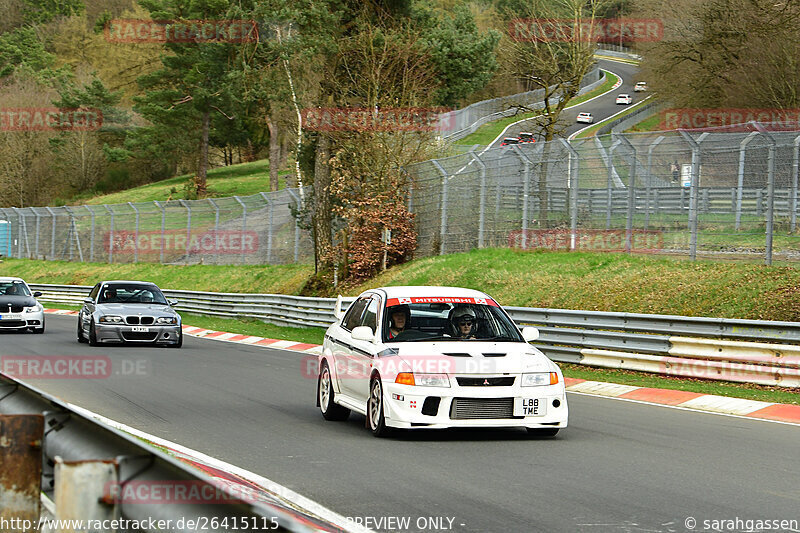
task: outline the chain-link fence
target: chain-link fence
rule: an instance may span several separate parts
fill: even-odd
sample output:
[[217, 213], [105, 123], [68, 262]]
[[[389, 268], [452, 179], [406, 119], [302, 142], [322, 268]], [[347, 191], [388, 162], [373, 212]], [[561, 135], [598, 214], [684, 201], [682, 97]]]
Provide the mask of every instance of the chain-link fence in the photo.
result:
[[277, 264], [309, 261], [313, 249], [308, 232], [300, 228], [293, 213], [301, 204], [300, 190], [285, 189], [280, 191], [247, 196], [198, 200], [157, 201], [108, 205], [16, 208], [0, 208], [0, 212], [9, 223], [0, 227], [5, 233], [5, 254], [17, 257], [114, 263], [151, 262], [189, 264]]
[[753, 122], [735, 132], [662, 132], [607, 135], [570, 143], [563, 140], [494, 148], [421, 163], [407, 168], [414, 181], [412, 204], [419, 235], [418, 255], [453, 253], [488, 246], [584, 250], [610, 250], [672, 252], [695, 256], [699, 253], [762, 255], [769, 265], [774, 255], [783, 259], [800, 259], [800, 235], [797, 230], [799, 131], [770, 131]]

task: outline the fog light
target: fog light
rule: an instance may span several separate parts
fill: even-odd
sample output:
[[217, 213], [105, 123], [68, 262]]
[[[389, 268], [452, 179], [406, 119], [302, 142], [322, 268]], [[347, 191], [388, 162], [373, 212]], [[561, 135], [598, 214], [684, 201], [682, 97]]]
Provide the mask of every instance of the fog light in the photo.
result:
[[552, 403], [553, 407], [557, 408], [560, 407], [561, 402], [560, 401], [559, 399], [554, 399]]

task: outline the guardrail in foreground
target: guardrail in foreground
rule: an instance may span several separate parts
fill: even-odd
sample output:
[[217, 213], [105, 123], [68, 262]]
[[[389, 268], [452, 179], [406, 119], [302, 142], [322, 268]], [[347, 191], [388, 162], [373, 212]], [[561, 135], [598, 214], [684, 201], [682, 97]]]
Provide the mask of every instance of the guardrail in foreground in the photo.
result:
[[[800, 342], [800, 323], [753, 320], [516, 307], [505, 307], [517, 325], [533, 325], [540, 329], [540, 337], [535, 345], [553, 360], [614, 368], [625, 368], [665, 374], [796, 387], [800, 386]], [[168, 299], [179, 299], [177, 310], [205, 315], [255, 318], [280, 325], [326, 327], [335, 321], [333, 298], [312, 298], [282, 295], [199, 292], [167, 289], [163, 291]], [[31, 289], [43, 291], [42, 301], [79, 304], [92, 287], [32, 284]], [[348, 305], [354, 298], [343, 298], [343, 305]]]
[[[154, 528], [145, 525], [144, 531], [196, 532], [204, 523], [208, 531], [226, 531], [231, 524], [268, 525], [270, 530], [295, 532], [342, 531], [337, 527], [272, 501], [243, 497], [243, 493], [228, 484], [217, 482], [204, 472], [194, 469], [156, 448], [145, 444], [137, 438], [84, 415], [52, 395], [0, 374], [0, 458], [4, 459], [0, 476], [0, 516], [7, 519], [20, 517], [36, 522], [40, 514], [40, 490], [51, 494], [55, 488], [56, 516], [60, 519], [96, 520], [121, 518], [143, 524], [163, 522]], [[138, 496], [143, 486], [149, 483], [148, 498], [131, 503], [122, 498], [127, 484], [132, 484]], [[178, 498], [182, 486], [185, 493], [202, 495], [200, 502], [194, 497]], [[27, 455], [43, 457], [46, 462], [21, 460]], [[14, 459], [8, 468], [5, 459]], [[6, 456], [10, 450], [20, 452]], [[16, 490], [21, 486], [31, 490]]]

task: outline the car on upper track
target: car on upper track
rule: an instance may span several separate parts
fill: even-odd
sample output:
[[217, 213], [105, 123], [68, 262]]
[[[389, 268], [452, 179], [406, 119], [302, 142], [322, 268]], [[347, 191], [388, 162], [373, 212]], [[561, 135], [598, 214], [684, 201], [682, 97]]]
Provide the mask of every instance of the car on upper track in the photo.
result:
[[582, 112], [578, 114], [576, 118], [576, 122], [581, 123], [592, 124], [594, 121], [593, 115], [589, 112]]
[[619, 94], [616, 99], [616, 104], [629, 105], [633, 102], [632, 97], [628, 94]]
[[530, 132], [520, 132], [518, 136], [520, 143], [535, 143], [536, 139], [534, 133]]
[[140, 281], [103, 281], [95, 285], [84, 302], [78, 316], [77, 335], [78, 342], [87, 342], [93, 346], [106, 343], [144, 343], [156, 345], [165, 345], [178, 348], [182, 346], [181, 316], [172, 308], [177, 302], [167, 300], [156, 284]]
[[502, 146], [512, 145], [519, 144], [521, 143], [520, 139], [516, 137], [507, 137], [502, 140], [501, 145]]
[[529, 342], [538, 338], [538, 330], [529, 326], [520, 330], [498, 303], [485, 293], [464, 288], [410, 286], [372, 289], [361, 293], [343, 314], [337, 301], [337, 321], [327, 329], [318, 363], [316, 402], [325, 420], [345, 420], [352, 411], [366, 416], [368, 426], [375, 436], [384, 436], [394, 428], [505, 427], [525, 428], [533, 435], [553, 436], [568, 424], [568, 409], [563, 375], [559, 367]]
[[15, 277], [0, 277], [0, 330], [29, 330], [35, 333], [45, 333], [45, 322], [43, 306], [35, 299], [42, 295], [40, 291], [32, 292], [27, 284], [23, 279]]
[[646, 92], [647, 90], [647, 83], [644, 81], [640, 81], [635, 84], [634, 88], [634, 92]]

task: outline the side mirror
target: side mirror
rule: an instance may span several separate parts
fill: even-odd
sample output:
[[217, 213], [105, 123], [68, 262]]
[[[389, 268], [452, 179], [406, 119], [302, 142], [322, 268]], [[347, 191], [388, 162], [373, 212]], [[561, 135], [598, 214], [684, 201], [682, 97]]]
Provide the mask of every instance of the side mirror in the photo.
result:
[[539, 337], [539, 330], [534, 327], [526, 326], [528, 327], [523, 327], [522, 332], [523, 339], [527, 342], [531, 342], [537, 340]]
[[84, 304], [93, 304], [94, 302], [95, 301], [91, 298], [87, 297], [88, 298], [84, 298], [83, 301]]
[[168, 304], [173, 307], [177, 305], [178, 304], [178, 300], [167, 300]]
[[337, 299], [334, 306], [334, 315], [337, 321], [340, 321], [344, 314], [341, 307], [342, 300], [342, 296], [338, 295]]
[[42, 292], [38, 291], [34, 291], [36, 292], [33, 292], [33, 297], [36, 298], [40, 297], [42, 296]]
[[351, 335], [354, 340], [367, 341], [374, 341], [374, 332], [370, 327], [366, 326], [358, 326], [352, 330]]

